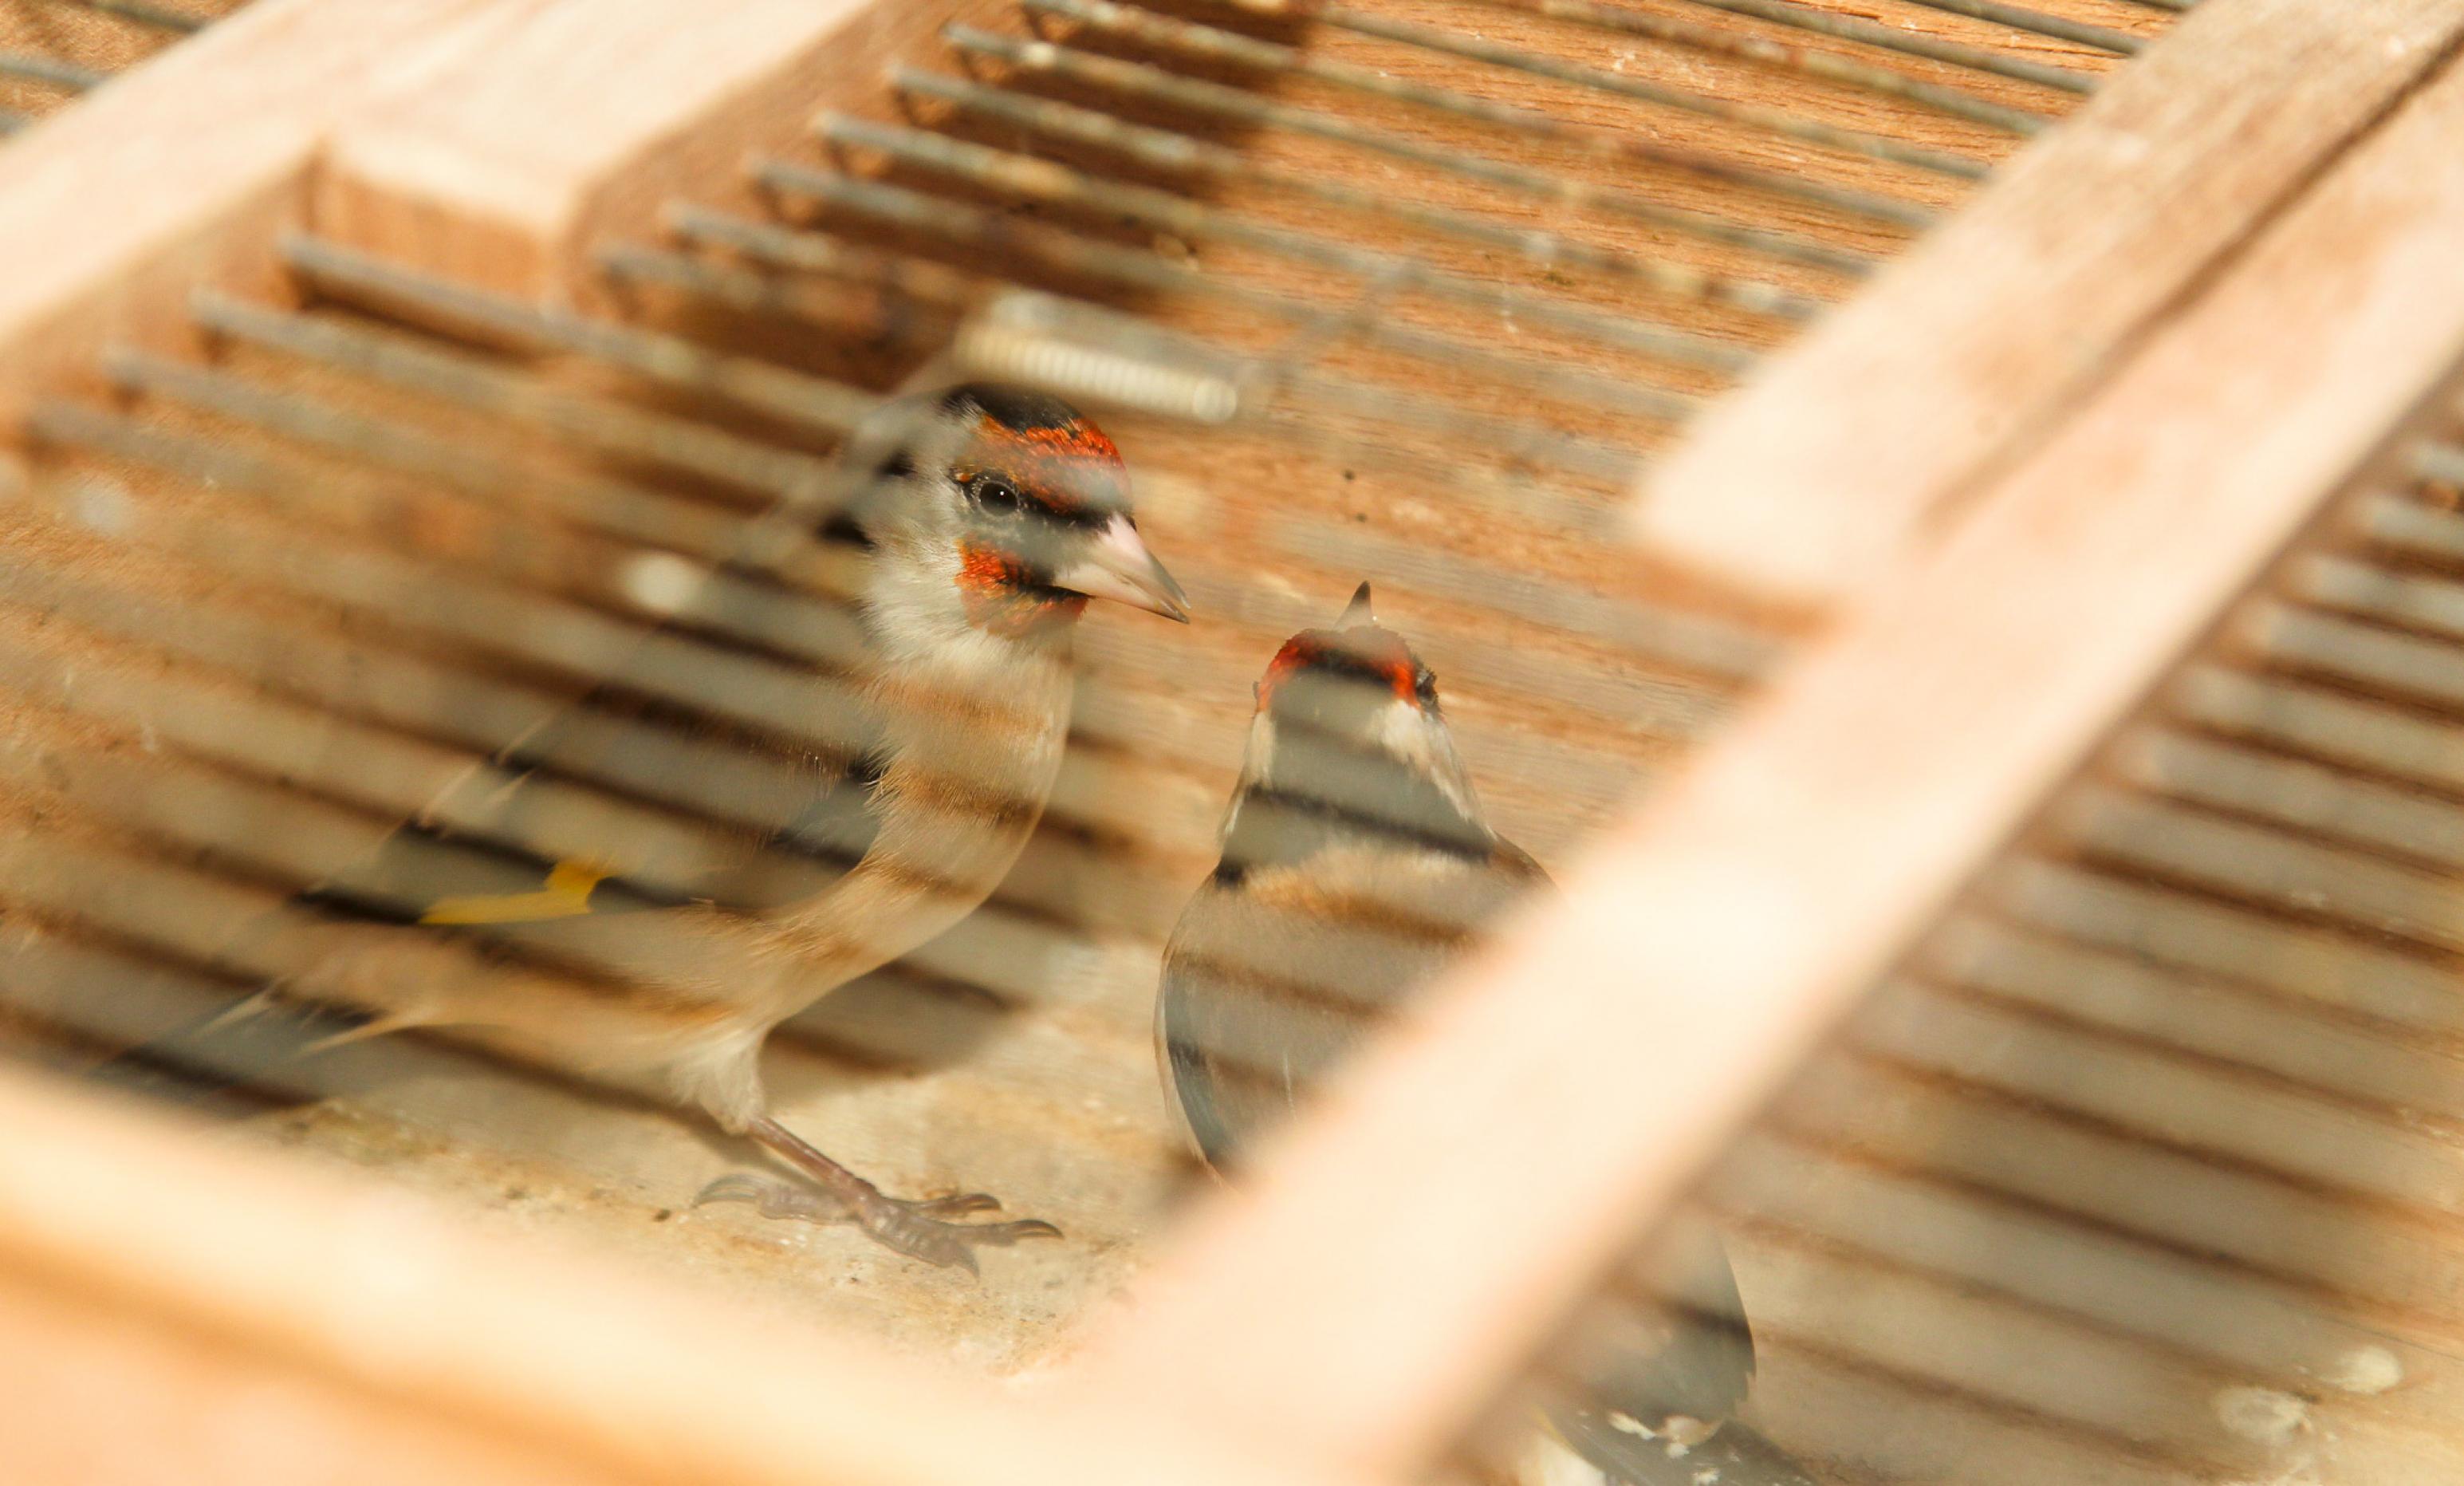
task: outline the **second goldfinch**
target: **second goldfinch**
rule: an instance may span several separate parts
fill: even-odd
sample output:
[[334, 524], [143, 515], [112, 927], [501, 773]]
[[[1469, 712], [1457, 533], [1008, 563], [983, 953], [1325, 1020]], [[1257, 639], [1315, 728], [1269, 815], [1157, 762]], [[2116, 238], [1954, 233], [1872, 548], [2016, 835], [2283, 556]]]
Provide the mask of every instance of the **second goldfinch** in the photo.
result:
[[[1396, 1009], [1483, 938], [1506, 910], [1550, 884], [1530, 856], [1491, 829], [1451, 738], [1432, 674], [1398, 634], [1377, 623], [1366, 583], [1331, 627], [1300, 632], [1284, 643], [1258, 684], [1243, 765], [1221, 830], [1221, 860], [1179, 919], [1164, 951], [1155, 1033], [1169, 1095], [1208, 1164], [1228, 1173], [1256, 1136], [1305, 1103], [1317, 1081]], [[1640, 1276], [1650, 1301], [1614, 1305], [1611, 1343], [1585, 1351], [1568, 1402], [1548, 1410], [1554, 1433], [1613, 1480], [1692, 1482], [1708, 1460], [1698, 1454], [1744, 1398], [1754, 1369], [1753, 1344], [1726, 1254], [1714, 1234], [1695, 1231], [1666, 1235]], [[1784, 1466], [1723, 1477], [1738, 1483], [1801, 1478]]]

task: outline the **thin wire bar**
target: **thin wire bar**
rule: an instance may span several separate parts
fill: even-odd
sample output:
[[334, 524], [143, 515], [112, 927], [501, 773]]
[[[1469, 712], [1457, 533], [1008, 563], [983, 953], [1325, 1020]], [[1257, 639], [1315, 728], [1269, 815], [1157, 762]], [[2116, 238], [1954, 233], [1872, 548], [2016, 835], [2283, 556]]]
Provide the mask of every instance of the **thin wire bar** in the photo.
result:
[[[1612, 509], [1597, 498], [1562, 494], [1526, 476], [1494, 474], [1481, 465], [1424, 449], [1418, 439], [1400, 445], [1325, 429], [1269, 410], [1264, 413], [1268, 436], [1294, 448], [1305, 448], [1350, 462], [1369, 457], [1387, 469], [1443, 486], [1473, 503], [1568, 531], [1603, 532]], [[872, 259], [886, 259], [898, 279], [949, 275], [940, 265], [900, 258], [846, 244], [810, 230], [787, 229], [685, 207], [672, 207], [670, 228], [690, 242], [724, 248], [767, 268], [796, 273], [857, 273]], [[1559, 378], [1578, 384], [1568, 396], [1662, 422], [1683, 420], [1696, 405], [1684, 398], [1534, 365], [1485, 357], [1466, 346], [1448, 356], [1441, 343], [1421, 345], [1418, 337], [1398, 336], [1398, 347], [1438, 362], [1496, 361], [1517, 384], [1553, 391]], [[717, 279], [695, 275], [722, 297], [788, 314], [804, 307], [788, 287], [769, 278], [738, 273]], [[946, 229], [935, 199], [885, 189], [891, 199], [884, 220], [930, 232]], [[1328, 335], [1343, 335], [1350, 327], [1298, 301], [1276, 300], [1264, 307], [1329, 326]], [[1006, 251], [1014, 220], [983, 213], [957, 225], [995, 233]], [[1166, 415], [1220, 422], [1221, 414], [1202, 416], [1196, 408], [1166, 408]], [[1630, 470], [1639, 469], [1632, 451], [1619, 446], [1613, 455]], [[1034, 254], [1032, 245], [1009, 253], [1012, 260]], [[968, 344], [981, 350], [979, 322]], [[1461, 410], [1444, 405], [1449, 420]], [[911, 203], [917, 211], [912, 219], [904, 213]]]
[[834, 436], [847, 432], [876, 401], [856, 388], [751, 359], [716, 353], [684, 340], [531, 304], [412, 271], [318, 238], [294, 235], [281, 245], [285, 262], [316, 283], [388, 312], [406, 311], [461, 328], [477, 327], [530, 350], [563, 351], [590, 357], [655, 382], [726, 401], [790, 425]]
[[[1101, 0], [1021, 0], [1029, 11], [1062, 15], [1111, 33], [1261, 71], [1309, 77], [1364, 93], [1470, 119], [1536, 137], [1624, 153], [1616, 136], [1515, 105], [1498, 102], [1456, 90], [1397, 78], [1373, 68], [1311, 55], [1300, 49]], [[1849, 153], [1901, 164], [1965, 180], [1981, 179], [1989, 170], [1984, 165], [1864, 132], [1836, 128], [1759, 106], [1720, 103], [1603, 73], [1365, 16], [1368, 23], [1396, 32], [1390, 38], [1538, 75], [1573, 74], [1562, 79], [1590, 87], [1604, 78], [1606, 90], [1761, 129]]]
[[[1148, 252], [1085, 238], [1062, 229], [874, 181], [769, 160], [755, 167], [760, 185], [777, 193], [807, 197], [827, 208], [1016, 259], [1030, 258], [1063, 275], [1101, 279], [1130, 288], [1223, 300], [1276, 317], [1297, 327], [1299, 333], [1330, 341], [1345, 336], [1437, 365], [1494, 378], [1514, 387], [1651, 418], [1683, 420], [1700, 407], [1696, 399], [1556, 365], [1500, 355], [1464, 342], [1398, 325], [1372, 313], [1333, 313], [1315, 303], [1203, 273]], [[727, 218], [676, 217], [693, 232], [785, 267], [806, 266], [803, 250], [790, 239], [811, 235]], [[821, 273], [831, 271], [816, 259], [808, 265]]]
[[2146, 729], [2124, 741], [2112, 754], [2116, 775], [2142, 789], [2193, 805], [2264, 821], [2297, 834], [2381, 851], [2451, 870], [2464, 870], [2464, 809], [2425, 798], [2418, 791], [2372, 783], [2345, 771], [2170, 730]]
[[0, 77], [13, 78], [81, 94], [108, 80], [109, 75], [40, 55], [0, 52]]
[[168, 10], [137, 0], [58, 0], [58, 2], [116, 16], [157, 29], [187, 34], [202, 31], [210, 23], [209, 19]]
[[[631, 612], [649, 623], [684, 619], [715, 633], [832, 669], [846, 668], [861, 639], [843, 604], [778, 586], [757, 584], [733, 571], [678, 563], [620, 537], [539, 523], [515, 526], [520, 539], [489, 543], [456, 561], [459, 569], [492, 574], [513, 586], [553, 592], [580, 592], [604, 608]], [[253, 486], [271, 506], [325, 521], [343, 530], [410, 528], [417, 513], [397, 491], [337, 487], [287, 455], [278, 461], [259, 455], [258, 462], [281, 475]], [[201, 394], [198, 401], [213, 400], [219, 389], [197, 387], [178, 375], [177, 364], [163, 364], [168, 374], [158, 374], [157, 385]], [[457, 484], [443, 488], [460, 499], [484, 502], [501, 519], [503, 487], [475, 492]], [[161, 453], [173, 445], [145, 446]]]
[[1243, 181], [1272, 187], [1343, 209], [1401, 221], [1432, 232], [1503, 249], [1543, 265], [1571, 265], [1642, 283], [1662, 293], [1696, 298], [1800, 321], [1819, 311], [1818, 303], [1771, 288], [1565, 237], [1555, 233], [1510, 227], [1459, 211], [1361, 190], [1256, 163], [1243, 152], [1173, 131], [1137, 124], [1099, 112], [965, 79], [901, 67], [891, 75], [894, 89], [932, 98], [1042, 132], [1111, 149], [1155, 166], [1221, 181]]
[[[690, 243], [725, 248], [744, 258], [775, 268], [852, 282], [869, 293], [891, 295], [931, 306], [939, 322], [977, 310], [1008, 285], [913, 256], [855, 245], [815, 231], [784, 228], [694, 206], [671, 206], [665, 222], [670, 232]], [[668, 251], [619, 244], [600, 250], [600, 265], [615, 278], [659, 282], [747, 314], [774, 314], [826, 323], [842, 306], [839, 300], [824, 301], [802, 282], [733, 268]]]
[[801, 765], [710, 737], [603, 711], [576, 711], [569, 697], [353, 638], [341, 639], [243, 610], [187, 601], [172, 605], [0, 557], [0, 600], [36, 608], [116, 641], [140, 645], [232, 675], [322, 712], [470, 750], [488, 760], [514, 754], [551, 722], [573, 734], [589, 767], [566, 772], [590, 783], [693, 814], [758, 827], [808, 778]]
[[2350, 513], [2355, 529], [2372, 543], [2399, 548], [2409, 555], [2452, 563], [2464, 563], [2464, 515], [2400, 495], [2374, 494], [2358, 502]]
[[1911, 146], [1886, 136], [1821, 123], [1781, 110], [1712, 98], [1439, 29], [1335, 6], [1313, 6], [1311, 13], [1315, 20], [1376, 38], [1705, 117], [1848, 152], [1969, 178], [1981, 178], [1987, 167], [1961, 160], [1948, 169], [1944, 164], [1953, 158]]
[[[1433, 399], [1375, 389], [1249, 355], [1193, 337], [1173, 335], [1166, 353], [1184, 348], [1221, 364], [1221, 375], [1237, 387], [1234, 413], [1259, 414], [1265, 393], [1479, 442], [1519, 459], [1549, 463], [1615, 482], [1630, 479], [1639, 467], [1636, 454], [1624, 447], [1573, 437], [1525, 420], [1493, 417]], [[742, 310], [812, 318], [813, 307], [773, 277], [674, 254], [631, 247], [614, 247], [601, 253], [602, 265], [618, 277], [657, 282]], [[1117, 310], [1088, 300], [1026, 290], [931, 266], [932, 275], [903, 275], [912, 283], [930, 285], [928, 301], [950, 320], [1034, 300], [1046, 316], [1082, 322], [1088, 335], [1117, 350], [1131, 341], [1162, 332]], [[836, 243], [821, 239], [823, 272], [844, 272], [851, 263]], [[1001, 332], [999, 325], [978, 322], [960, 337], [961, 342]], [[1184, 410], [1177, 415], [1209, 423], [1226, 421]], [[730, 234], [723, 228], [715, 240], [726, 242]]]
[[826, 114], [815, 122], [819, 134], [832, 144], [869, 149], [976, 184], [1192, 238], [1233, 242], [1290, 259], [1357, 276], [1372, 295], [1414, 291], [1553, 328], [1595, 343], [1674, 362], [1735, 373], [1752, 364], [1752, 353], [1690, 335], [1448, 272], [1412, 256], [1358, 247], [1308, 233], [1263, 226], [1233, 213], [1155, 189], [1104, 181], [1048, 161], [961, 142], [933, 133]]
[[2391, 1025], [2445, 1036], [2457, 1031], [2452, 972], [2421, 959], [2267, 917], [2260, 913], [2143, 881], [2127, 881], [2031, 855], [1996, 866], [1987, 882], [1998, 908], [2016, 921], [2137, 961], [2252, 987], [2286, 1001], [2322, 1003]]
[[1835, 13], [1787, 0], [1684, 0], [1701, 8], [1748, 16], [1791, 28], [2084, 96], [2095, 91], [2096, 78], [2069, 69], [2006, 56], [1987, 49], [1916, 34], [1856, 16]]
[[[389, 652], [368, 636], [344, 644], [251, 615], [156, 603], [63, 574], [43, 573], [0, 558], [0, 596], [110, 634], [176, 652], [299, 696], [310, 702], [498, 755], [517, 750], [551, 721], [566, 732], [582, 727], [581, 778], [696, 812], [738, 819], [780, 797], [755, 757], [613, 714], [570, 710], [573, 699], [498, 678], [451, 671], [418, 654]], [[271, 555], [263, 537], [234, 536], [216, 519], [163, 510], [122, 535], [219, 574], [253, 576], [302, 596], [347, 605], [395, 624], [469, 642], [561, 671], [583, 666], [592, 635], [608, 623], [522, 591], [439, 575], [453, 591], [439, 598], [416, 581], [421, 569], [380, 555], [336, 552], [325, 559]], [[304, 499], [348, 509], [349, 499], [324, 497], [313, 471], [225, 447], [145, 428], [122, 417], [69, 403], [39, 408], [32, 428], [44, 442], [94, 450], [220, 491], [248, 489], [275, 501]], [[669, 664], [621, 673], [626, 681], [720, 715], [737, 716], [671, 655]], [[1082, 720], [1078, 732], [1154, 752], [1155, 739], [1113, 733]], [[1159, 759], [1175, 765], [1206, 763], [1205, 755], [1180, 752], [1167, 741]], [[818, 677], [801, 684], [827, 692], [836, 682]], [[599, 654], [614, 656], [617, 647], [602, 640]], [[1056, 814], [1075, 818], [1075, 810], [1057, 804]]]
[[2012, 29], [2124, 55], [2134, 55], [2142, 48], [2138, 39], [2120, 32], [2078, 22], [1993, 0], [1908, 0], [1924, 8], [1986, 21]]
[[[1938, 215], [1932, 209], [1851, 189], [1831, 186], [1739, 165], [1698, 151], [1653, 144], [1637, 137], [1586, 128], [1582, 132], [1595, 149], [1631, 161], [1785, 197], [1912, 230], [1928, 227]], [[1307, 13], [1350, 26], [1354, 16], [1360, 28], [1385, 28], [1395, 25], [1380, 18], [1311, 6]], [[1578, 69], [1584, 76], [1617, 79], [1618, 92], [1637, 87], [1650, 89], [1651, 101], [1661, 101], [1661, 90], [1609, 74]], [[1542, 58], [1528, 58], [1535, 69], [1547, 61]], [[1465, 42], [1465, 46], [1486, 47], [1486, 43]]]
[[2431, 875], [2393, 866], [2347, 849], [2319, 844], [2278, 832], [2100, 787], [2076, 787], [2056, 810], [2054, 830], [2096, 856], [2288, 910], [2309, 919], [2343, 922], [2369, 933], [2396, 935], [2448, 952], [2464, 951], [2464, 934], [2452, 910], [2453, 889]]
[[2415, 783], [2451, 794], [2464, 793], [2464, 750], [2457, 747], [2454, 728], [2415, 712], [2277, 678], [2265, 678], [2213, 665], [2195, 665], [2170, 685], [2166, 703], [2177, 719], [2211, 732], [2255, 741], [2273, 749]]
[[2453, 646], [2309, 610], [2272, 602], [2257, 607], [2241, 624], [2250, 643], [2276, 665], [2333, 678], [2355, 689], [2449, 709], [2464, 707], [2464, 659]]
[[[246, 424], [276, 436], [333, 452], [352, 461], [448, 486], [486, 499], [513, 492], [578, 528], [716, 565], [731, 561], [742, 516], [650, 487], [609, 478], [570, 479], [525, 469], [461, 442], [439, 439], [426, 430], [347, 410], [297, 393], [272, 391], [224, 372], [118, 346], [104, 355], [103, 372], [116, 387]], [[853, 576], [826, 549], [818, 546], [776, 574], [797, 588], [845, 600], [854, 595]]]
[[[1518, 12], [1569, 21], [1597, 29], [1657, 40], [1701, 52], [1791, 71], [1925, 107], [1947, 115], [2025, 136], [2038, 132], [2052, 121], [2045, 115], [1989, 101], [1953, 89], [1833, 54], [1664, 17], [1594, 0], [1477, 0], [1481, 4]], [[2076, 85], [2083, 80], [2056, 69], [2037, 69], [2054, 73]]]
[[831, 462], [734, 435], [704, 425], [550, 388], [533, 378], [467, 354], [442, 350], [394, 334], [263, 306], [206, 289], [191, 297], [192, 316], [213, 334], [256, 344], [491, 415], [526, 420], [613, 455], [689, 473], [735, 488], [800, 502], [826, 499], [842, 484]]
[[[156, 507], [146, 521], [155, 547], [208, 569], [372, 614], [387, 622], [593, 683], [619, 676], [627, 687], [773, 737], [813, 743], [844, 755], [864, 747], [855, 701], [842, 685], [808, 669], [729, 650], [560, 600], [369, 547], [326, 547], [315, 552], [286, 547], [210, 517]], [[69, 404], [38, 408], [30, 425], [38, 437], [143, 464], [208, 490], [249, 492], [279, 504], [316, 482], [283, 461], [143, 427], [123, 418]]]
[[1718, 235], [1730, 231], [1727, 225], [1700, 213], [1550, 173], [1421, 143], [1409, 137], [1368, 128], [1332, 114], [1304, 108], [1237, 88], [1178, 75], [1144, 62], [1129, 61], [1051, 42], [1005, 36], [960, 25], [944, 29], [944, 39], [962, 51], [993, 56], [1008, 65], [1259, 127], [1276, 127], [1381, 154], [1539, 199], [1569, 210], [1595, 209], [1688, 235]]
[[2083, 96], [2095, 92], [2097, 78], [2073, 70], [2012, 57], [1982, 48], [1898, 30], [1862, 17], [1837, 14], [1791, 0], [1683, 0], [1700, 8], [1748, 16], [1783, 26], [2054, 88]]
[[[358, 635], [341, 639], [268, 615], [185, 598], [165, 603], [111, 585], [0, 556], [0, 599], [112, 637], [225, 672], [326, 713], [360, 719], [393, 731], [473, 750], [490, 761], [517, 758], [553, 723], [561, 740], [557, 771], [585, 784], [712, 819], [756, 826], [774, 822], [777, 802], [810, 787], [806, 764], [763, 753], [693, 729], [645, 721], [619, 712], [576, 706], [572, 696], [467, 669]], [[122, 431], [110, 416], [62, 403], [38, 413], [45, 434], [72, 444], [118, 440]], [[1156, 824], [1144, 817], [1127, 819], [1056, 796], [1050, 813], [1135, 838]], [[1203, 764], [1203, 758], [1173, 756], [1170, 766]], [[1155, 841], [1171, 850], [1169, 832]]]

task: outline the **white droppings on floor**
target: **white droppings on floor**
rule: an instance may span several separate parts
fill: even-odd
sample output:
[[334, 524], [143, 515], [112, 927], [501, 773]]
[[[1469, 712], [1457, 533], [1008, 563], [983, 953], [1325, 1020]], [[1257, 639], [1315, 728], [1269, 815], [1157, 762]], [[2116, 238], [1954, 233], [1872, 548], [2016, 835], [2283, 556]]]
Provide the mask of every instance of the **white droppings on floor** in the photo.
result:
[[2391, 1350], [2382, 1346], [2363, 1345], [2346, 1352], [2324, 1376], [2323, 1381], [2344, 1392], [2365, 1396], [2374, 1396], [2388, 1391], [2403, 1382], [2405, 1373], [2401, 1363]]
[[2310, 1424], [2307, 1404], [2288, 1393], [2255, 1386], [2232, 1386], [2217, 1390], [2211, 1403], [2216, 1417], [2227, 1431], [2244, 1439], [2272, 1448], [2285, 1446]]

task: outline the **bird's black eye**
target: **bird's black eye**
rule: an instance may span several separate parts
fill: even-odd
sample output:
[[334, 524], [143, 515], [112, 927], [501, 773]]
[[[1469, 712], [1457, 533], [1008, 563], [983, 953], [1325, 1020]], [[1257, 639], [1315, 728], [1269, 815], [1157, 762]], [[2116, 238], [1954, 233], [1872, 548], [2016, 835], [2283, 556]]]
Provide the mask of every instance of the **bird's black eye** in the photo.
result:
[[961, 486], [970, 502], [987, 514], [998, 516], [1014, 516], [1023, 508], [1023, 499], [1017, 487], [1004, 477], [993, 473], [978, 473], [968, 477]]
[[1416, 666], [1414, 676], [1415, 694], [1418, 701], [1424, 708], [1434, 707], [1437, 702], [1437, 687], [1434, 674], [1424, 666]]

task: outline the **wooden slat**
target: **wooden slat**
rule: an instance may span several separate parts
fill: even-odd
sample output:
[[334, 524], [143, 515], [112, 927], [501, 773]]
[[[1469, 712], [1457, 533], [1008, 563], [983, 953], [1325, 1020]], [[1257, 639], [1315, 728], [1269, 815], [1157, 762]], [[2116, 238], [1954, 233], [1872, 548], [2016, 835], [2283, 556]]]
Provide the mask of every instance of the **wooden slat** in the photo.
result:
[[1661, 1209], [2103, 737], [2453, 366], [2464, 344], [2464, 164], [2447, 144], [2464, 124], [2464, 78], [2450, 72], [2405, 105], [2111, 382], [2037, 456], [1986, 492], [1969, 522], [1895, 579], [1575, 874], [1565, 898], [1430, 1000], [1424, 1016], [1353, 1071], [1311, 1124], [1265, 1156], [1260, 1185], [1221, 1204], [1155, 1279], [1147, 1306], [1089, 1355], [1084, 1385], [1235, 1440], [1275, 1439], [1294, 1461], [1397, 1471], [1427, 1463], [1651, 1212]]
[[161, 1316], [54, 1290], [43, 1276], [0, 1273], [0, 1435], [9, 1441], [11, 1478], [28, 1483], [179, 1481], [200, 1486], [266, 1486], [270, 1483], [345, 1479], [376, 1486], [422, 1486], [449, 1479], [466, 1486], [580, 1486], [612, 1479], [600, 1467], [559, 1457], [531, 1441], [513, 1441], [441, 1423], [396, 1400], [374, 1398], [229, 1342], [167, 1324]]
[[341, 130], [332, 146], [316, 205], [320, 232], [340, 241], [476, 284], [551, 299], [583, 293], [594, 277], [588, 255], [611, 232], [654, 236], [659, 209], [688, 185], [706, 202], [715, 184], [737, 182], [751, 153], [802, 140], [817, 100], [873, 86], [891, 50], [926, 38], [963, 5], [898, 6], [861, 0], [762, 0], [715, 8], [691, 0], [549, 0], [534, 4], [499, 43], [435, 73], [420, 90]]
[[[15, 1069], [0, 1069], [0, 1122], [44, 1136], [0, 1148], [0, 1336], [61, 1328], [83, 1337], [125, 1387], [173, 1381], [196, 1394], [198, 1351], [295, 1380], [298, 1406], [316, 1427], [364, 1446], [408, 1438], [439, 1466], [458, 1458], [481, 1480], [917, 1483], [965, 1480], [1278, 1483], [1296, 1479], [1282, 1470], [1259, 1475], [1226, 1455], [1190, 1456], [1139, 1422], [1022, 1406], [864, 1348], [825, 1342], [776, 1318], [716, 1305], [596, 1257], [476, 1234], [463, 1219], [382, 1184], [302, 1167], [290, 1157], [174, 1137], [170, 1126]], [[314, 1456], [249, 1477], [253, 1481], [310, 1479]], [[105, 1325], [61, 1316], [63, 1308], [126, 1318]], [[169, 1410], [181, 1400], [156, 1393], [147, 1407]]]
[[2464, 27], [2464, 5], [2451, 0], [2234, 0], [2201, 6], [2047, 139], [2010, 163], [1976, 199], [1737, 393], [1717, 405], [1646, 482], [1638, 518], [1648, 539], [1742, 582], [1803, 599], [1837, 598], [1887, 562], [1912, 533], [1969, 498], [2114, 368], [2139, 337], [2452, 49]]
[[339, 119], [397, 95], [443, 59], [481, 46], [517, 0], [263, 0], [59, 115], [0, 156], [0, 416], [11, 413], [29, 389], [83, 378], [102, 340], [114, 337], [159, 343], [185, 335], [182, 299], [197, 280], [269, 286], [277, 281], [271, 249], [279, 233], [303, 221], [307, 174], [319, 145]]

